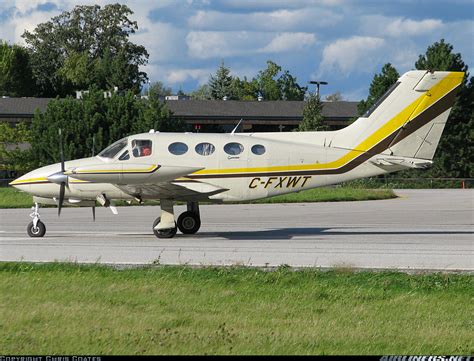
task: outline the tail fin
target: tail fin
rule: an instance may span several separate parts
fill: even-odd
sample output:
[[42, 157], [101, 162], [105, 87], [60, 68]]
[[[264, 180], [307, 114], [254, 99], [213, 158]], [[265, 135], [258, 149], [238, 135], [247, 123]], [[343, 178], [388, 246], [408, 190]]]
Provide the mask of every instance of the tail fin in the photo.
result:
[[[423, 118], [418, 121], [414, 119], [410, 119], [411, 124], [404, 125], [398, 132], [397, 136], [388, 151], [395, 156], [401, 156], [419, 159], [432, 160], [453, 105], [455, 101], [455, 96], [464, 77], [464, 73], [460, 72], [436, 72], [426, 74], [415, 88], [415, 91], [424, 93], [424, 98], [419, 107], [421, 108], [418, 117]], [[431, 100], [432, 96], [436, 99]]]
[[334, 143], [340, 146], [365, 152], [373, 155], [380, 154], [390, 156], [432, 160], [451, 109], [455, 100], [455, 96], [464, 76], [464, 72], [445, 72], [411, 71], [404, 74], [379, 102], [362, 117], [348, 127], [343, 129], [334, 137]]

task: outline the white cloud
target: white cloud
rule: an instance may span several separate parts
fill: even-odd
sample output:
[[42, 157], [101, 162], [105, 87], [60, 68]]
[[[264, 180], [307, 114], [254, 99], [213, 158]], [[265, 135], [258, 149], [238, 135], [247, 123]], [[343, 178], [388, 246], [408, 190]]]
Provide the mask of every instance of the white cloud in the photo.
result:
[[166, 83], [173, 85], [180, 84], [191, 79], [192, 80], [197, 80], [198, 84], [200, 85], [204, 84], [208, 82], [209, 76], [214, 70], [208, 69], [174, 69], [166, 71], [165, 79]]
[[193, 29], [206, 30], [240, 30], [253, 31], [257, 30], [272, 31], [299, 30], [325, 27], [335, 25], [343, 19], [342, 15], [326, 9], [318, 8], [305, 8], [301, 9], [281, 9], [269, 12], [237, 13], [198, 10], [188, 21], [188, 25]]
[[204, 59], [214, 57], [222, 57], [235, 55], [245, 53], [245, 46], [240, 45], [243, 42], [250, 42], [251, 40], [249, 33], [245, 32], [214, 32], [206, 31], [208, 32], [190, 31], [186, 37], [186, 42], [188, 49], [188, 53], [191, 57], [195, 57], [199, 59]]
[[373, 66], [378, 63], [378, 52], [385, 44], [385, 39], [374, 37], [367, 37], [355, 36], [347, 39], [340, 39], [326, 46], [323, 51], [323, 56], [321, 64], [321, 70], [340, 70], [346, 74], [355, 71], [360, 71], [364, 72], [368, 71], [372, 71]]
[[250, 1], [234, 0], [220, 0], [220, 3], [228, 7], [239, 9], [245, 9], [268, 8], [272, 9], [285, 8], [298, 8], [312, 6], [318, 6], [322, 5], [333, 6], [344, 5], [342, 4], [349, 2], [346, 0], [290, 0], [292, 1], [284, 0], [254, 0]]
[[234, 56], [248, 54], [256, 51], [265, 40], [261, 38], [269, 38], [269, 34], [257, 34], [245, 31], [235, 32], [213, 32], [209, 31], [203, 32], [190, 31], [186, 38], [186, 43], [188, 47], [188, 53], [191, 57], [195, 57], [199, 59], [205, 59], [215, 57], [221, 57]]
[[398, 18], [387, 24], [386, 29], [386, 34], [392, 36], [396, 37], [410, 35], [423, 35], [435, 31], [443, 26], [443, 21], [436, 19], [429, 19], [418, 21], [412, 20], [410, 19]]
[[190, 31], [186, 37], [186, 43], [188, 47], [188, 54], [199, 59], [207, 59], [216, 57], [221, 58], [232, 56], [241, 56], [259, 53], [277, 53], [300, 50], [314, 43], [316, 39], [314, 34], [306, 33], [282, 33], [258, 32], [236, 31], [223, 32], [203, 31]]
[[432, 19], [416, 20], [400, 17], [390, 17], [379, 15], [370, 15], [361, 17], [361, 23], [360, 30], [365, 34], [370, 34], [380, 36], [398, 37], [415, 36], [425, 36], [442, 29], [446, 26], [441, 19]]
[[306, 47], [315, 43], [316, 39], [315, 35], [310, 33], [283, 33], [276, 36], [263, 48], [258, 51], [260, 52], [267, 53], [274, 53], [290, 51], [298, 51]]

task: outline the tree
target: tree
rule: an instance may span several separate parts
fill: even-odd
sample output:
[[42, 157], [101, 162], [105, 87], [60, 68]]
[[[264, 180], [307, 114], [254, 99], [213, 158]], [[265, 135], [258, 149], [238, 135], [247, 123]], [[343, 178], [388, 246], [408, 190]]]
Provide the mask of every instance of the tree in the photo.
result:
[[276, 77], [281, 70], [281, 67], [275, 63], [269, 60], [267, 63], [267, 68], [263, 70], [259, 71], [256, 79], [258, 86], [259, 93], [263, 98], [265, 100], [281, 100], [282, 98], [280, 89], [280, 85], [277, 80]]
[[30, 55], [26, 49], [18, 45], [10, 45], [7, 43], [0, 40], [0, 96], [20, 97], [31, 96], [35, 95], [36, 90], [30, 63]]
[[254, 100], [258, 99], [259, 93], [258, 85], [256, 79], [248, 80], [246, 76], [242, 79], [237, 78], [239, 77], [234, 77], [231, 85], [232, 89], [232, 93], [235, 99], [242, 100]]
[[32, 124], [32, 152], [38, 164], [43, 165], [59, 161], [59, 150], [58, 129], [62, 129], [65, 159], [75, 159], [91, 155], [94, 136], [96, 151], [103, 148], [125, 136], [148, 131], [152, 129], [164, 131], [184, 131], [184, 122], [171, 121], [169, 112], [165, 104], [157, 99], [146, 100], [137, 98], [134, 93], [130, 90], [123, 94], [113, 93], [111, 97], [105, 98], [102, 91], [96, 89], [91, 91], [80, 100], [69, 97], [50, 101], [44, 113], [36, 112]]
[[211, 97], [210, 88], [208, 84], [203, 84], [197, 89], [190, 94], [191, 99], [198, 100], [208, 100], [212, 99]]
[[303, 100], [308, 87], [302, 87], [296, 82], [296, 78], [291, 75], [287, 69], [283, 73], [277, 81], [279, 86], [280, 91], [282, 100]]
[[142, 102], [143, 115], [136, 124], [132, 128], [132, 133], [137, 133], [153, 129], [164, 132], [181, 132], [188, 130], [185, 121], [181, 119], [172, 119], [170, 116], [171, 114], [164, 102], [157, 98], [152, 97], [147, 101]]
[[149, 97], [154, 99], [158, 99], [162, 98], [166, 96], [172, 95], [172, 90], [170, 87], [166, 87], [161, 81], [157, 81], [152, 84], [149, 89]]
[[41, 96], [63, 96], [71, 93], [75, 88], [86, 89], [93, 85], [101, 89], [109, 89], [116, 85], [122, 89], [129, 89], [138, 95], [140, 88], [140, 84], [147, 78], [146, 73], [140, 71], [139, 67], [146, 64], [148, 59], [148, 54], [145, 48], [129, 41], [129, 35], [135, 33], [138, 27], [136, 22], [130, 20], [128, 16], [134, 13], [126, 5], [112, 4], [102, 8], [98, 5], [90, 6], [83, 5], [77, 6], [70, 12], [64, 12], [47, 22], [39, 24], [32, 32], [27, 31], [22, 35], [31, 54], [31, 63], [33, 74], [36, 79]]
[[208, 83], [210, 91], [211, 98], [214, 99], [222, 100], [224, 97], [233, 98], [232, 89], [232, 77], [230, 74], [230, 69], [224, 66], [224, 62], [222, 61], [220, 66], [217, 70], [215, 75], [210, 75], [209, 81]]
[[439, 177], [472, 177], [472, 164], [474, 157], [473, 135], [474, 123], [474, 82], [473, 77], [469, 78], [468, 67], [463, 61], [460, 53], [453, 53], [453, 46], [442, 39], [428, 47], [426, 53], [419, 56], [418, 60], [415, 64], [416, 69], [421, 70], [460, 71], [465, 72], [462, 88], [458, 94], [456, 101], [453, 107], [446, 125], [434, 158], [434, 166], [429, 175]]
[[22, 122], [14, 126], [12, 126], [6, 122], [0, 122], [0, 170], [1, 168], [20, 173], [25, 173], [34, 167], [34, 164], [31, 160], [31, 151], [28, 147], [24, 147], [31, 141], [31, 132], [26, 124]]
[[303, 119], [296, 130], [301, 131], [321, 131], [328, 130], [328, 127], [324, 123], [324, 118], [322, 113], [323, 105], [318, 95], [314, 93], [310, 93], [305, 103], [303, 110]]
[[302, 87], [297, 83], [296, 78], [291, 75], [287, 69], [278, 77], [279, 74], [282, 70], [281, 66], [269, 60], [267, 62], [267, 68], [259, 72], [254, 81], [257, 87], [259, 95], [263, 97], [264, 100], [303, 100], [307, 89], [306, 87]]
[[[259, 71], [258, 75], [249, 81], [246, 77], [242, 79], [230, 75], [230, 69], [222, 62], [215, 75], [211, 75], [208, 84], [208, 88], [202, 87], [193, 97], [207, 98], [208, 96], [212, 99], [218, 99], [222, 100], [226, 95], [228, 99], [243, 100], [257, 100], [260, 96], [265, 100], [303, 100], [308, 87], [302, 87], [297, 83], [296, 78], [291, 75], [288, 70], [283, 71], [279, 65], [268, 59], [266, 69]], [[209, 94], [204, 93], [209, 89]]]
[[379, 98], [381, 98], [392, 85], [397, 81], [400, 76], [397, 70], [389, 63], [384, 65], [380, 74], [375, 74], [370, 86], [369, 93], [367, 99], [360, 102], [357, 107], [359, 116], [361, 116], [375, 104]]
[[468, 66], [463, 61], [460, 53], [453, 54], [453, 46], [441, 38], [440, 42], [436, 42], [427, 48], [426, 54], [421, 54], [415, 64], [416, 69], [421, 70], [455, 71], [468, 72]]

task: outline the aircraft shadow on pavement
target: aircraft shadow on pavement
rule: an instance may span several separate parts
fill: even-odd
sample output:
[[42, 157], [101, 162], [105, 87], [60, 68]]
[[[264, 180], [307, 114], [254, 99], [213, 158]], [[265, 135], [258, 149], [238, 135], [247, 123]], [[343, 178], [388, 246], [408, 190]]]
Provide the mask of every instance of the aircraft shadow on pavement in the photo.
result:
[[[352, 236], [357, 235], [361, 236], [365, 235], [369, 236], [376, 235], [439, 235], [474, 234], [472, 231], [415, 231], [394, 231], [372, 230], [361, 229], [359, 232], [352, 227], [346, 231], [342, 228], [338, 228], [338, 230], [330, 230], [333, 228], [286, 228], [266, 230], [257, 231], [203, 232], [191, 236], [196, 238], [220, 237], [232, 240], [247, 240], [256, 239], [260, 240], [283, 239], [292, 239], [293, 237], [316, 236]], [[179, 234], [176, 236], [184, 236]]]

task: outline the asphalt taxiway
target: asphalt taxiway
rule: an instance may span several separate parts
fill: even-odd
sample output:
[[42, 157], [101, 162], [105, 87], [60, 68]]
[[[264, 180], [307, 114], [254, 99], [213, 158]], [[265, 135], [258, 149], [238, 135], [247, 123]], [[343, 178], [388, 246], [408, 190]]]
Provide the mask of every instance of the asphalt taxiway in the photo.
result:
[[[41, 209], [41, 219], [46, 224], [47, 232], [44, 238], [29, 238], [26, 233], [26, 226], [30, 221], [28, 209], [0, 209], [0, 261], [67, 261], [91, 263], [140, 264], [157, 263], [161, 264], [277, 266], [285, 264], [296, 267], [346, 267], [379, 269], [461, 271], [474, 272], [474, 190], [468, 189], [431, 190], [397, 190], [398, 199], [375, 201], [285, 204], [201, 205], [202, 227], [197, 235], [183, 235], [179, 233], [172, 239], [158, 239], [151, 232], [152, 223], [159, 214], [159, 207], [120, 207], [116, 216], [105, 209], [97, 209], [97, 221], [92, 223], [91, 209], [75, 208], [64, 208], [59, 219], [55, 208]], [[183, 206], [176, 206], [176, 215], [185, 210]]]

